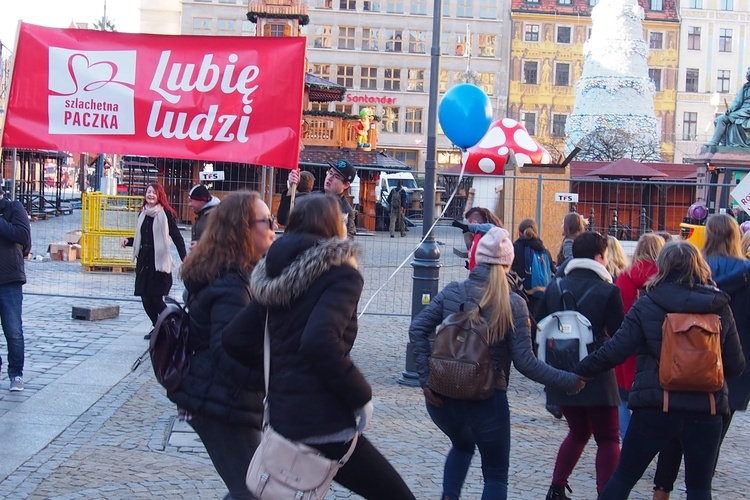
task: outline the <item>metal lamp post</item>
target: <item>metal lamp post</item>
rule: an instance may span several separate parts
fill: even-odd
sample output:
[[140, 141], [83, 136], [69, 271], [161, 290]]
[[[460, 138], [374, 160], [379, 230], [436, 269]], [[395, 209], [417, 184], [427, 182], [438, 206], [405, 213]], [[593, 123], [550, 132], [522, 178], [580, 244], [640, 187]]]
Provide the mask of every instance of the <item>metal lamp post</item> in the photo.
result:
[[[439, 288], [440, 250], [430, 230], [434, 220], [435, 177], [437, 152], [436, 139], [436, 132], [440, 53], [442, 10], [442, 0], [434, 0], [430, 71], [430, 81], [427, 124], [427, 139], [425, 169], [425, 191], [423, 211], [423, 237], [424, 241], [416, 251], [412, 262], [413, 270], [412, 308], [411, 315], [413, 320], [437, 293]], [[409, 386], [418, 386], [419, 382], [414, 359], [413, 348], [410, 342], [407, 342], [405, 368], [397, 382]]]

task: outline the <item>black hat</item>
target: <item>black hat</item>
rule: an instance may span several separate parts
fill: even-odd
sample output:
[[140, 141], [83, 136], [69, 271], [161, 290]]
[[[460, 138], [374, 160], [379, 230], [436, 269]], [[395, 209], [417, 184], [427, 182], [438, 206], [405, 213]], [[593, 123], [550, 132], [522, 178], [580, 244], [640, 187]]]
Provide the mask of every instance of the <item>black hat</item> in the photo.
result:
[[341, 174], [345, 181], [349, 183], [353, 182], [357, 174], [356, 170], [348, 161], [344, 160], [340, 160], [335, 163], [329, 162], [327, 163], [340, 174]]
[[201, 201], [211, 201], [211, 196], [208, 190], [204, 185], [198, 184], [193, 187], [189, 192], [189, 196], [192, 200]]

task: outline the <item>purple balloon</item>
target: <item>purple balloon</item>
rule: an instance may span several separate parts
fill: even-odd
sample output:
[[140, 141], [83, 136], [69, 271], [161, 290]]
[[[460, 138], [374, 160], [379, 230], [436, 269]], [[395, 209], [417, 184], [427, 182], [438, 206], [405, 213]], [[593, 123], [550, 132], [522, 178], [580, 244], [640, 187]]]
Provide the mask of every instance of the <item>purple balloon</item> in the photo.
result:
[[688, 216], [694, 219], [698, 220], [702, 220], [706, 218], [708, 214], [708, 211], [704, 204], [695, 203], [689, 207]]
[[740, 226], [743, 233], [743, 234], [749, 231], [750, 231], [750, 221], [744, 221]]

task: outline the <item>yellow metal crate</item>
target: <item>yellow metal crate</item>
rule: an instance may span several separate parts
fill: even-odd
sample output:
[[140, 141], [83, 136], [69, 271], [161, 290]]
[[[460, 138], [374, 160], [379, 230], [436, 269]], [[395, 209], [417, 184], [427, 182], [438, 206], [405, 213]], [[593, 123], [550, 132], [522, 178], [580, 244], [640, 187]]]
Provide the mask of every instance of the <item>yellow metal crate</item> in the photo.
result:
[[109, 234], [128, 232], [132, 234], [135, 230], [137, 220], [143, 201], [142, 196], [122, 196], [104, 195], [99, 192], [83, 193], [82, 202], [83, 233], [100, 232], [105, 232]]
[[112, 267], [119, 267], [134, 268], [135, 264], [131, 263], [133, 252], [133, 247], [121, 248], [122, 235], [84, 233], [82, 239], [82, 251], [81, 262], [83, 266]]

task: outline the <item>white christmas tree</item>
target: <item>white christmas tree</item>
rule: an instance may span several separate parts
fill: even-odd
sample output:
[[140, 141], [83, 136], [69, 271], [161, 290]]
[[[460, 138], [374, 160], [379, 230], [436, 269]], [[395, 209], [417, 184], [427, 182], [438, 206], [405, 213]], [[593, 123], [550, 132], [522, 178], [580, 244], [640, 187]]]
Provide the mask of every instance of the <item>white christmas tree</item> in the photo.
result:
[[[602, 0], [592, 10], [593, 27], [590, 39], [584, 44], [584, 66], [581, 78], [576, 83], [576, 98], [573, 112], [566, 124], [566, 152], [570, 152], [576, 145], [585, 144], [587, 136], [613, 131], [621, 136], [625, 133], [642, 146], [647, 145], [652, 154], [639, 160], [659, 161], [661, 126], [654, 113], [654, 101], [655, 87], [648, 74], [647, 56], [648, 48], [643, 36], [642, 22], [645, 13], [636, 0]], [[579, 159], [588, 159], [585, 148], [578, 156]]]

